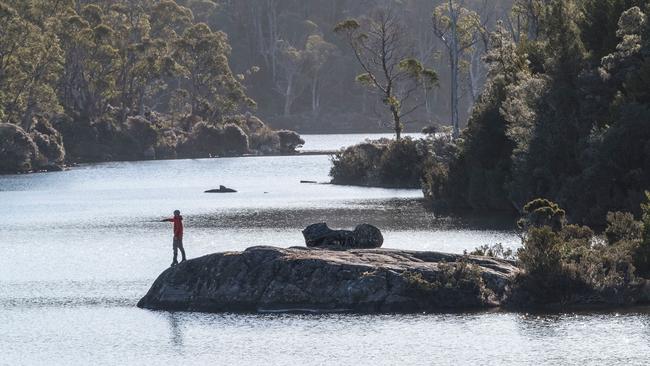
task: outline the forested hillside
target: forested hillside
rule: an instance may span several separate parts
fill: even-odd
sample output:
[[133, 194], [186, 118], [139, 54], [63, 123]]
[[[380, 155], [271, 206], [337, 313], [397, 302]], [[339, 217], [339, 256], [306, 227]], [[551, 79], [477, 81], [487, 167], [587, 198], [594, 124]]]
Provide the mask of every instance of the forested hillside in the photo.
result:
[[256, 0], [229, 1], [195, 0], [0, 0], [0, 132], [5, 142], [3, 172], [57, 167], [64, 162], [208, 156], [250, 152], [291, 152], [301, 141], [294, 133], [274, 133], [264, 122], [274, 127], [323, 132], [368, 131], [389, 132], [393, 121], [383, 108], [384, 101], [355, 79], [363, 71], [345, 38], [333, 31], [339, 22], [355, 17], [363, 22], [382, 10], [391, 12], [400, 23], [400, 47], [405, 58], [417, 60], [428, 70], [435, 70], [437, 84], [424, 89], [413, 101], [413, 112], [399, 122], [406, 131], [416, 131], [427, 125], [463, 124], [485, 81], [486, 71], [482, 58], [487, 50], [488, 33], [499, 19], [505, 19], [514, 33], [520, 23], [511, 11], [511, 1], [466, 0], [449, 7], [448, 1]]
[[237, 114], [255, 109], [255, 102], [247, 95], [244, 85], [248, 73], [235, 74], [230, 67], [231, 46], [227, 34], [202, 22], [212, 6], [204, 10], [189, 8], [170, 0], [113, 1], [105, 0], [1, 0], [0, 5], [0, 165], [0, 171], [26, 171], [35, 168], [55, 168], [64, 162], [167, 158], [179, 156], [196, 157], [262, 152], [291, 151], [301, 141], [294, 133], [273, 131], [251, 114]]
[[452, 158], [435, 155], [426, 173], [425, 192], [438, 206], [481, 210], [519, 210], [530, 200], [539, 197], [552, 199], [567, 209], [570, 221], [603, 225], [607, 211], [627, 211], [639, 216], [645, 190], [650, 189], [650, 27], [648, 2], [643, 0], [552, 0], [531, 2], [537, 5], [522, 12], [523, 33], [514, 34], [501, 25], [492, 33], [486, 61], [489, 69], [486, 85], [461, 138], [453, 142], [456, 152]]

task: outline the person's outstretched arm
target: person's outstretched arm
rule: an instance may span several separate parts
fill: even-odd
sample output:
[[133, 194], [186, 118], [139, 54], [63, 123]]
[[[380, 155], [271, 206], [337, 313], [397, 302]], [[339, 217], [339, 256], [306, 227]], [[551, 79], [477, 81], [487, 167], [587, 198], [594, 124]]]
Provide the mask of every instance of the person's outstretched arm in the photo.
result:
[[173, 222], [173, 219], [171, 218], [166, 218], [168, 219], [164, 219], [159, 222]]

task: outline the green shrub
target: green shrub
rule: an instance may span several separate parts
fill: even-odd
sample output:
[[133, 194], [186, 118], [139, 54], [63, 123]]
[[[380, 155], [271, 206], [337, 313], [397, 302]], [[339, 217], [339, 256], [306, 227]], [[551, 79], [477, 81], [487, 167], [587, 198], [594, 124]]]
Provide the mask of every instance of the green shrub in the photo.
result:
[[46, 119], [38, 119], [30, 132], [30, 136], [37, 146], [38, 148], [38, 152], [36, 160], [37, 165], [41, 166], [58, 165], [64, 164], [65, 156], [65, 150], [61, 133], [54, 128], [52, 126]]
[[126, 122], [128, 134], [136, 141], [140, 148], [146, 149], [147, 148], [154, 145], [156, 142], [157, 136], [157, 132], [155, 126], [149, 121], [143, 117], [138, 116], [136, 117], [129, 117]]
[[492, 257], [497, 258], [509, 260], [515, 260], [516, 256], [512, 249], [508, 248], [504, 248], [501, 242], [493, 245], [484, 245], [477, 247], [468, 254], [472, 255]]
[[546, 199], [538, 198], [526, 204], [523, 209], [524, 217], [518, 222], [518, 226], [524, 230], [530, 227], [540, 227], [549, 226], [554, 231], [560, 231], [564, 226], [566, 222], [566, 213], [557, 204]]
[[335, 154], [332, 160], [332, 167], [330, 171], [330, 175], [334, 184], [345, 184], [401, 188], [421, 188], [428, 148], [424, 140], [414, 140], [410, 138], [405, 138], [398, 141], [387, 140], [368, 142], [349, 147]]
[[561, 262], [564, 243], [560, 239], [560, 235], [547, 226], [541, 227], [531, 227], [528, 231], [523, 246], [518, 252], [518, 257], [522, 267], [525, 271], [531, 275], [546, 275], [550, 273], [556, 273], [561, 271]]
[[152, 156], [147, 156], [146, 151], [153, 151], [157, 140], [157, 130], [153, 124], [145, 118], [141, 116], [127, 117], [125, 129], [121, 131], [120, 135], [116, 142], [122, 141], [122, 145], [113, 146], [115, 151], [114, 155], [126, 160], [131, 160], [147, 158], [155, 158], [155, 151]]
[[436, 287], [441, 288], [451, 288], [470, 289], [479, 292], [486, 290], [480, 269], [477, 265], [468, 262], [463, 258], [462, 260], [452, 263], [442, 263], [438, 265], [441, 271], [435, 282]]
[[428, 155], [423, 165], [423, 171], [422, 186], [424, 197], [428, 201], [438, 209], [445, 208], [456, 205], [450, 204], [453, 189], [450, 189], [450, 166], [458, 160], [459, 150], [459, 145], [452, 138], [450, 134], [446, 134], [441, 136], [433, 136], [427, 140], [430, 146]]
[[642, 241], [634, 255], [635, 263], [638, 274], [646, 278], [650, 278], [650, 192], [645, 191], [645, 202], [641, 204], [643, 229]]
[[177, 148], [177, 152], [180, 157], [191, 158], [204, 158], [218, 156], [222, 153], [223, 149], [222, 130], [218, 127], [202, 121], [195, 124], [187, 138], [180, 142]]
[[93, 122], [83, 116], [56, 115], [51, 120], [53, 127], [61, 133], [65, 148], [66, 154], [66, 160], [74, 162], [101, 161], [111, 160], [112, 156], [111, 148], [108, 144], [112, 141], [114, 130], [112, 124], [105, 121]]
[[422, 140], [414, 140], [410, 138], [403, 139], [390, 143], [382, 155], [378, 167], [378, 178], [382, 186], [410, 188], [420, 188], [426, 154], [426, 148], [423, 144]]
[[432, 278], [427, 278], [421, 273], [413, 271], [408, 271], [403, 274], [406, 283], [410, 290], [428, 299], [437, 302], [438, 306], [445, 307], [454, 307], [459, 301], [458, 296], [460, 296], [466, 301], [468, 297], [473, 298], [477, 306], [486, 303], [493, 294], [491, 290], [486, 287], [479, 267], [464, 260], [457, 261], [459, 262], [438, 263], [438, 271], [435, 276], [429, 276]]
[[280, 139], [277, 132], [266, 126], [254, 130], [256, 131], [249, 136], [250, 146], [251, 149], [263, 154], [272, 154], [280, 152]]
[[575, 294], [582, 291], [583, 284], [578, 278], [576, 272], [566, 265], [563, 260], [563, 254], [566, 250], [565, 244], [558, 233], [548, 226], [542, 227], [529, 227], [523, 247], [518, 250], [518, 259], [524, 272], [516, 278], [515, 292], [527, 294], [519, 301], [529, 305], [540, 305], [552, 303], [565, 303]]
[[297, 152], [297, 149], [303, 146], [305, 142], [298, 133], [288, 130], [281, 130], [277, 132], [280, 143], [280, 149], [281, 153], [289, 154], [293, 154]]
[[36, 157], [38, 150], [36, 145], [29, 135], [23, 129], [16, 125], [12, 124], [0, 123], [0, 172], [10, 173], [23, 172], [29, 171], [33, 168], [32, 163], [32, 159]]
[[429, 202], [434, 203], [439, 207], [448, 197], [447, 193], [449, 176], [449, 166], [429, 158], [424, 165], [422, 187], [424, 196]]
[[[254, 115], [249, 113], [242, 115], [237, 115], [229, 116], [224, 119], [224, 134], [225, 152], [229, 154], [241, 154], [249, 152], [267, 154], [276, 154], [280, 153], [291, 154], [296, 153], [296, 149], [303, 145], [304, 141], [297, 132], [286, 130], [275, 131]], [[237, 126], [243, 134], [233, 128]], [[244, 136], [248, 139], [244, 142]]]
[[257, 117], [249, 113], [245, 113], [247, 114], [231, 115], [224, 118], [223, 124], [235, 124], [243, 130], [247, 136], [251, 136], [251, 135], [259, 130], [268, 127], [265, 123]]
[[248, 137], [242, 128], [233, 123], [229, 123], [224, 126], [222, 131], [223, 135], [222, 139], [223, 145], [223, 150], [226, 154], [231, 155], [241, 155], [247, 153], [249, 150], [249, 142]]
[[378, 184], [376, 176], [377, 169], [381, 156], [387, 147], [375, 142], [367, 142], [361, 144], [349, 147], [338, 152], [331, 158], [332, 166], [330, 172], [333, 184], [368, 185]]
[[436, 134], [440, 131], [440, 127], [437, 125], [431, 125], [424, 127], [421, 132], [426, 135], [429, 135], [433, 136]]
[[633, 214], [626, 212], [609, 212], [607, 215], [607, 227], [605, 231], [605, 235], [609, 244], [613, 245], [622, 240], [631, 241], [637, 241], [642, 239], [643, 235], [643, 223], [635, 220]]
[[[639, 275], [643, 275], [647, 261], [644, 248], [643, 223], [636, 221], [630, 213], [610, 213], [607, 219], [608, 225], [603, 236], [596, 235], [589, 227], [573, 225], [564, 225], [564, 211], [551, 201], [537, 199], [526, 205], [526, 216], [523, 220], [526, 224], [527, 230], [522, 248], [518, 251], [519, 262], [524, 272], [517, 280], [517, 290], [527, 294], [528, 301], [534, 304], [563, 303], [595, 303], [624, 304], [633, 303], [636, 299], [633, 294]], [[637, 266], [642, 270], [637, 272]]]
[[173, 159], [178, 156], [176, 150], [180, 140], [179, 135], [182, 135], [179, 131], [175, 131], [172, 129], [162, 129], [157, 131], [157, 137], [155, 147], [155, 155], [157, 159]]

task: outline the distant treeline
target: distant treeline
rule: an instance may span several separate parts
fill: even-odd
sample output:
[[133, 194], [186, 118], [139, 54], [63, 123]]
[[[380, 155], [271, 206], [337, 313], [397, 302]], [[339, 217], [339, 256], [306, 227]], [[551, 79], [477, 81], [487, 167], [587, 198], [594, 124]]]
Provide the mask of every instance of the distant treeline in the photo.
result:
[[53, 167], [67, 161], [94, 161], [103, 160], [209, 156], [250, 152], [279, 152], [300, 144], [299, 138], [289, 133], [277, 134], [252, 115], [242, 113], [256, 105], [246, 93], [243, 83], [248, 75], [233, 73], [229, 64], [231, 49], [227, 34], [213, 29], [193, 14], [207, 15], [213, 7], [209, 1], [202, 2], [206, 9], [184, 7], [184, 2], [145, 0], [123, 1], [101, 0], [0, 0], [0, 171], [16, 171]]
[[[258, 66], [245, 83], [250, 94], [258, 103], [258, 115], [277, 127], [292, 128], [301, 131], [331, 132], [352, 131], [391, 131], [392, 118], [385, 111], [382, 101], [354, 79], [364, 71], [360, 68], [353, 52], [343, 37], [334, 33], [334, 29], [339, 22], [353, 17], [362, 21], [377, 11], [389, 9], [400, 19], [404, 28], [400, 38], [402, 46], [409, 49], [410, 56], [438, 73], [440, 85], [420, 100], [421, 108], [404, 121], [406, 130], [417, 131], [428, 124], [450, 124], [450, 57], [443, 40], [436, 36], [433, 25], [434, 11], [449, 2], [445, 0], [374, 0], [370, 1], [346, 0], [222, 0], [209, 11], [203, 10], [208, 0], [183, 2], [194, 11], [198, 20], [207, 22], [213, 29], [222, 29], [227, 33], [233, 49], [231, 63], [236, 72], [245, 72], [253, 66]], [[485, 51], [487, 30], [493, 29], [497, 20], [509, 17], [513, 0], [454, 0], [454, 7], [461, 6], [463, 26], [460, 43], [467, 44], [469, 39], [475, 38], [459, 57], [460, 113], [461, 119], [466, 120], [471, 106], [480, 93], [486, 76], [486, 70], [481, 59]], [[469, 24], [472, 17], [464, 13], [471, 13], [479, 18], [478, 24]]]

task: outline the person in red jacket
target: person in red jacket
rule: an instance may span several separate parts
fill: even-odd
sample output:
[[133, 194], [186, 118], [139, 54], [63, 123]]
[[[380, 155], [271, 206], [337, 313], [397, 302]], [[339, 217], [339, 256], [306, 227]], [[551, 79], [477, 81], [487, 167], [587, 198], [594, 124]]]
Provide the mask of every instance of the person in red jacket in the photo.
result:
[[183, 246], [183, 228], [182, 217], [179, 210], [174, 210], [174, 217], [162, 220], [161, 222], [173, 222], [173, 261], [171, 265], [172, 266], [178, 265], [177, 257], [179, 249], [182, 256], [181, 262], [186, 260], [186, 255]]

